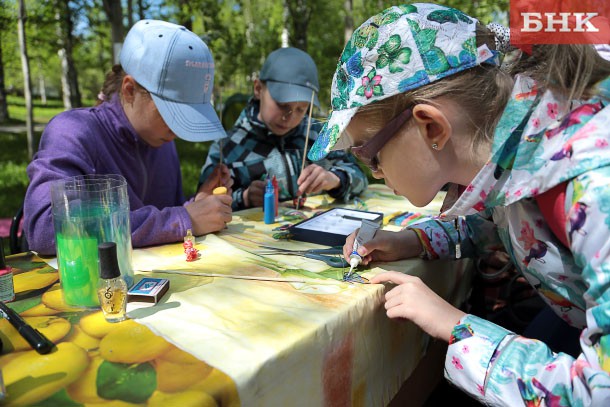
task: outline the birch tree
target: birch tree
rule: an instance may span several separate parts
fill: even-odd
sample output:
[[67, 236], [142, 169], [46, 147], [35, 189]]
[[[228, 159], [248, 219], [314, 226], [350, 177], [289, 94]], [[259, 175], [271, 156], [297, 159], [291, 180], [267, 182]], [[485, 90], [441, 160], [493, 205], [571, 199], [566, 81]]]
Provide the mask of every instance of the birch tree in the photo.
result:
[[77, 71], [74, 63], [73, 54], [73, 31], [72, 13], [67, 0], [59, 0], [57, 3], [57, 10], [55, 14], [59, 50], [58, 53], [61, 63], [61, 77], [63, 101], [65, 109], [69, 109], [82, 106], [81, 97], [79, 88]]
[[33, 132], [34, 134], [33, 123], [33, 109], [29, 61], [26, 42], [26, 34], [25, 30], [27, 18], [25, 3], [25, 0], [19, 0], [18, 25], [18, 32], [21, 55], [22, 67], [24, 82], [24, 93], [26, 108], [26, 124], [27, 134], [28, 156], [29, 160], [33, 157], [34, 149]]
[[[5, 83], [4, 76], [4, 67], [2, 47], [2, 37], [0, 34], [0, 123], [8, 121], [9, 117], [8, 107], [7, 102], [7, 96]], [[6, 5], [4, 0], [0, 0], [0, 28], [3, 33], [7, 30], [9, 23], [9, 19], [7, 15], [5, 15], [6, 9]]]
[[123, 41], [124, 36], [123, 15], [121, 0], [103, 0], [103, 6], [111, 27], [112, 59], [114, 64], [118, 64], [120, 51]]

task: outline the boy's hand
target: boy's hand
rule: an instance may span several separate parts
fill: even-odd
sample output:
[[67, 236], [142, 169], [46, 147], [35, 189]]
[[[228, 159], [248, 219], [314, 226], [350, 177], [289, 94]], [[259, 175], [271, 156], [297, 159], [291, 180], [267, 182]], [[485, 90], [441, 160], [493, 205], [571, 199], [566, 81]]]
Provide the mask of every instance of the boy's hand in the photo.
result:
[[397, 285], [385, 294], [385, 307], [388, 318], [405, 318], [417, 324], [420, 328], [433, 337], [449, 342], [452, 330], [461, 318], [467, 314], [454, 307], [443, 299], [428, 287], [420, 278], [398, 272], [392, 271], [377, 275], [369, 280], [371, 284], [390, 282]]
[[313, 194], [334, 189], [340, 186], [340, 181], [339, 177], [330, 171], [325, 170], [324, 168], [316, 164], [311, 164], [305, 168], [304, 168], [297, 181], [299, 188], [297, 192], [298, 196], [305, 194]]
[[250, 186], [243, 192], [243, 197], [244, 203], [246, 207], [262, 207], [263, 204], [266, 182], [261, 180], [256, 180], [251, 182]]

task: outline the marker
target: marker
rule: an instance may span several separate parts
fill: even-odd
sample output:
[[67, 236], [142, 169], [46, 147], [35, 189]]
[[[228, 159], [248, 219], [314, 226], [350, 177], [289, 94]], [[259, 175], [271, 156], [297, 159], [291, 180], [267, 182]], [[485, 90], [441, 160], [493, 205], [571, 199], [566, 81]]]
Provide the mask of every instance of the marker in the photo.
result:
[[47, 354], [53, 349], [54, 345], [46, 336], [28, 324], [13, 310], [0, 301], [0, 314], [17, 329], [18, 332], [31, 346], [35, 350], [40, 354]]

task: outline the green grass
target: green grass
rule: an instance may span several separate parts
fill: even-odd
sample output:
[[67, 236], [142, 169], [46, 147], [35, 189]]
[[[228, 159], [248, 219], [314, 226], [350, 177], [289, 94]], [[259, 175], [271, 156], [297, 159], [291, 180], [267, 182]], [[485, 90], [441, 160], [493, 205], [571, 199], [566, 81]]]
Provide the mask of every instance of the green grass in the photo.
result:
[[[61, 100], [48, 100], [46, 105], [44, 105], [39, 101], [37, 100], [33, 102], [33, 114], [35, 123], [46, 123], [53, 117], [64, 110], [63, 103]], [[8, 96], [7, 100], [9, 109], [9, 115], [12, 123], [24, 123], [26, 118], [27, 111], [26, 110], [24, 98], [15, 96]]]
[[180, 160], [183, 182], [183, 187], [185, 198], [195, 194], [198, 183], [200, 171], [206, 159], [211, 142], [199, 143], [188, 142], [180, 139], [176, 139], [175, 142]]

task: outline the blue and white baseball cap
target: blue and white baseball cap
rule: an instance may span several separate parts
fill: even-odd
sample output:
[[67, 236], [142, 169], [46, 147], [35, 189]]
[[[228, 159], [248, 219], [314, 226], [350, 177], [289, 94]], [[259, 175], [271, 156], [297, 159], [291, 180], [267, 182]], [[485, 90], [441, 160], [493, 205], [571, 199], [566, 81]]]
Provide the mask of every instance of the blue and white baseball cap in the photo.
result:
[[131, 28], [126, 37], [120, 53], [120, 62], [125, 72], [131, 76], [150, 93], [157, 108], [169, 128], [180, 138], [189, 141], [207, 141], [226, 137], [226, 134], [210, 101], [213, 89], [214, 71], [213, 57], [204, 41], [195, 34], [182, 26], [158, 20], [140, 20]]

